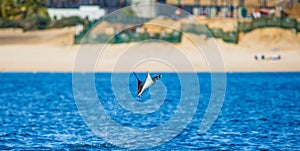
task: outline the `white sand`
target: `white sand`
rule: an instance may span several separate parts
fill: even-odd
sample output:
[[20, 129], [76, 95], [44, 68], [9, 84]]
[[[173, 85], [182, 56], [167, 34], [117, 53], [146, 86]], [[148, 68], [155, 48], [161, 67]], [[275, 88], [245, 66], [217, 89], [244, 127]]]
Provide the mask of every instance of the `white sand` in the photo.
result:
[[[73, 36], [75, 32], [75, 28], [66, 28], [62, 29], [54, 29], [50, 30], [29, 32], [23, 33], [22, 31], [14, 29], [0, 29], [0, 71], [5, 72], [72, 72], [78, 51], [84, 49], [78, 45], [73, 45]], [[93, 69], [97, 71], [114, 71], [129, 72], [133, 70], [138, 71], [211, 71], [222, 71], [220, 67], [216, 68], [209, 66], [204, 53], [214, 53], [214, 51], [204, 50], [201, 53], [185, 36], [181, 44], [151, 43], [131, 43], [111, 45], [107, 45], [103, 52], [98, 58], [97, 63]], [[215, 61], [223, 64], [227, 72], [248, 72], [285, 71], [300, 71], [300, 50], [299, 43], [282, 36], [272, 42], [272, 38], [264, 42], [263, 39], [258, 40], [260, 35], [258, 34], [256, 39], [252, 38], [256, 36], [250, 36], [257, 31], [252, 32], [242, 36], [241, 43], [237, 45], [225, 43], [221, 40], [217, 40], [223, 60]], [[213, 46], [214, 40], [210, 38], [207, 42], [203, 36], [199, 36], [191, 34], [187, 36], [196, 38], [196, 42], [203, 48]], [[280, 55], [282, 60], [254, 60], [254, 54], [259, 56], [263, 54], [267, 57]], [[85, 51], [97, 56], [103, 44], [89, 46], [91, 47]], [[281, 30], [275, 29], [262, 29], [259, 33], [272, 34], [272, 36], [278, 32], [281, 36]], [[166, 64], [148, 57], [156, 58], [155, 56], [165, 57]], [[146, 62], [140, 62], [139, 57], [149, 58]], [[192, 63], [188, 64], [181, 58], [185, 58]], [[275, 41], [277, 50], [272, 50]], [[299, 35], [294, 37], [296, 37], [296, 41], [300, 39]], [[260, 48], [263, 42], [263, 49]], [[248, 37], [253, 39], [244, 39]], [[95, 56], [88, 56], [92, 58]]]

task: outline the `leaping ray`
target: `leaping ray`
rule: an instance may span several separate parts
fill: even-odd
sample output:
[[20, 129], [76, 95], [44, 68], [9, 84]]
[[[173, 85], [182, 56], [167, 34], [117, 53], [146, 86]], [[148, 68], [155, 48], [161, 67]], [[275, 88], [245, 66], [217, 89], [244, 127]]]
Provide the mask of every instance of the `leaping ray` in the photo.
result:
[[155, 84], [156, 81], [162, 77], [162, 74], [156, 75], [158, 76], [151, 77], [149, 72], [147, 73], [147, 77], [145, 82], [142, 82], [137, 76], [135, 72], [133, 72], [133, 73], [138, 81], [138, 90], [137, 94], [139, 98], [140, 97], [144, 91], [151, 87], [154, 83]]

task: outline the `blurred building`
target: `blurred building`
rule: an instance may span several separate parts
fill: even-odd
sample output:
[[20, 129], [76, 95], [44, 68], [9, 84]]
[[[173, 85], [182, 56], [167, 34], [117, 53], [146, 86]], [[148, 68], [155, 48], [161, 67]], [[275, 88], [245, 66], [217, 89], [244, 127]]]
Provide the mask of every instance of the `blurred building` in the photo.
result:
[[[220, 16], [225, 17], [231, 17], [238, 16], [238, 14], [237, 10], [245, 5], [245, 0], [166, 0], [166, 4], [172, 5], [181, 8], [190, 13], [194, 15], [201, 15], [209, 17], [216, 17]], [[233, 12], [236, 10], [236, 13]]]
[[49, 16], [52, 18], [56, 18], [59, 19], [63, 17], [75, 16], [79, 16], [83, 18], [88, 18], [91, 20], [99, 19], [101, 17], [120, 8], [131, 5], [129, 0], [46, 0], [45, 4], [48, 9]]
[[203, 15], [209, 17], [241, 17], [241, 15], [243, 8], [247, 9], [249, 11], [253, 9], [258, 9], [263, 8], [272, 9], [276, 7], [280, 7], [284, 8], [293, 6], [296, 2], [296, 0], [166, 0], [165, 3], [171, 5], [182, 8], [183, 9], [195, 15]]
[[[157, 14], [157, 10], [155, 6], [151, 5], [146, 5], [147, 4], [152, 3], [156, 3], [156, 0], [131, 0], [131, 4], [133, 9], [138, 16], [139, 17], [148, 18], [155, 17]], [[139, 7], [135, 7], [135, 5], [140, 5]], [[145, 5], [143, 5], [144, 3]]]
[[97, 6], [89, 5], [91, 6], [84, 6], [84, 5], [77, 8], [48, 8], [48, 13], [51, 19], [60, 19], [64, 17], [78, 16], [82, 18], [86, 18], [90, 20], [96, 20], [106, 15], [106, 10]]
[[46, 0], [46, 6], [49, 8], [80, 8], [80, 6], [97, 6], [103, 9], [104, 9], [109, 13], [123, 7], [131, 5], [131, 0]]
[[78, 8], [83, 5], [95, 5], [105, 9], [107, 9], [108, 13], [122, 7], [129, 6], [133, 3], [149, 3], [149, 2], [153, 3], [153, 2], [169, 4], [169, 5], [178, 6], [182, 3], [184, 9], [185, 9], [190, 12], [192, 12], [192, 8], [189, 7], [200, 6], [225, 6], [223, 5], [230, 6], [251, 7], [260, 8], [264, 8], [272, 7], [280, 5], [292, 5], [298, 0], [46, 0], [46, 6], [49, 8]]
[[[181, 8], [190, 13], [196, 15], [201, 15], [214, 18], [215, 17], [241, 17], [243, 7], [249, 10], [261, 8], [273, 8], [276, 6], [284, 7], [292, 5], [295, 3], [295, 0], [46, 0], [46, 5], [51, 11], [52, 16], [56, 14], [56, 17], [64, 15], [68, 15], [81, 14], [81, 16], [87, 16], [90, 18], [98, 18], [104, 15], [112, 12], [123, 7], [140, 4], [147, 3], [159, 3], [168, 4], [177, 7]], [[149, 18], [160, 14], [164, 10], [155, 10], [155, 8], [150, 6], [148, 7], [144, 6], [141, 8], [133, 7], [133, 9], [139, 17], [144, 17]], [[60, 9], [65, 9], [64, 11], [60, 11]], [[69, 9], [69, 12], [65, 11]]]
[[[87, 17], [91, 19], [98, 18], [99, 18], [107, 14], [117, 10], [123, 7], [134, 5], [149, 3], [154, 3], [158, 2], [161, 3], [165, 3], [165, 0], [46, 0], [46, 4], [45, 4], [48, 8], [50, 16], [52, 17], [56, 16], [56, 18], [60, 18], [63, 16], [69, 16], [78, 14], [79, 16], [83, 17]], [[133, 7], [134, 10], [139, 17], [143, 17], [148, 18], [153, 17], [156, 15], [156, 11], [154, 7], [152, 6], [144, 6], [142, 7]]]

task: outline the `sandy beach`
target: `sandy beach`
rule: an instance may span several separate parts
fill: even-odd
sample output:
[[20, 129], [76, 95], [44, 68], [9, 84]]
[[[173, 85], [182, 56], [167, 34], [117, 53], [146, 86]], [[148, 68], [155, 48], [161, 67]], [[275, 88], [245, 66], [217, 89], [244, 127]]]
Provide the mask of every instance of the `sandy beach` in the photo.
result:
[[[142, 43], [134, 43], [112, 44], [105, 45], [103, 44], [96, 44], [87, 46], [73, 45], [73, 36], [75, 33], [75, 27], [68, 28], [24, 32], [20, 29], [0, 29], [0, 72], [73, 72], [74, 66], [78, 52], [84, 50], [87, 54], [91, 54], [97, 55], [95, 67], [93, 69], [98, 72], [128, 72], [133, 71], [187, 72], [193, 71], [202, 72], [218, 71], [235, 72], [285, 72], [300, 71], [300, 34], [296, 35], [292, 30], [273, 28], [258, 29], [246, 34], [240, 35], [240, 42], [236, 45], [223, 42], [221, 39], [206, 39], [203, 37], [191, 34], [183, 37], [182, 42], [178, 44], [160, 43], [156, 42]], [[206, 56], [207, 54], [212, 55], [217, 52], [221, 54], [222, 59], [211, 61], [215, 58]], [[224, 70], [209, 63], [215, 61], [224, 66]], [[192, 37], [201, 48], [197, 48], [187, 37]], [[168, 60], [154, 61], [155, 56], [168, 58]], [[182, 58], [185, 58], [190, 63], [191, 68], [187, 67]], [[143, 62], [134, 58], [151, 58]], [[265, 55], [265, 60], [261, 60], [261, 55]], [[219, 50], [209, 50], [214, 48], [219, 47]], [[274, 58], [280, 56], [279, 60]], [[105, 48], [101, 52], [100, 48]], [[258, 57], [257, 61], [254, 56]], [[95, 56], [90, 57], [95, 59]], [[214, 46], [211, 48], [207, 47]]]

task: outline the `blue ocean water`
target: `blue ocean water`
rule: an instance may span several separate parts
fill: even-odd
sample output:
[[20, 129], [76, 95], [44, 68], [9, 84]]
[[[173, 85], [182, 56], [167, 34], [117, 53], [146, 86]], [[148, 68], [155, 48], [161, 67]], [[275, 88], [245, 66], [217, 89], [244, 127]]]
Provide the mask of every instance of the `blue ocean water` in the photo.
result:
[[[199, 73], [200, 95], [197, 110], [192, 120], [182, 132], [173, 139], [162, 145], [150, 149], [153, 150], [173, 149], [186, 150], [194, 149], [215, 150], [231, 150], [235, 149], [242, 150], [267, 150], [271, 149], [278, 150], [300, 150], [300, 73], [237, 73], [227, 74], [227, 83], [225, 100], [219, 116], [210, 129], [204, 134], [199, 134], [198, 130], [209, 101], [211, 90], [211, 78], [209, 73]], [[0, 149], [41, 150], [45, 149], [64, 150], [101, 150], [122, 149], [105, 141], [94, 134], [81, 118], [74, 99], [72, 87], [72, 73], [0, 73]], [[124, 126], [142, 128], [151, 128], [167, 122], [172, 116], [179, 102], [180, 88], [178, 76], [174, 73], [165, 73], [161, 81], [168, 91], [165, 101], [160, 109], [156, 112], [144, 115], [135, 114], [121, 108], [113, 97], [110, 82], [111, 73], [97, 73], [95, 82], [99, 99], [112, 118]], [[134, 81], [129, 87], [132, 95], [136, 93], [134, 77], [130, 77], [130, 81]], [[145, 98], [149, 97], [149, 92], [144, 93]]]

